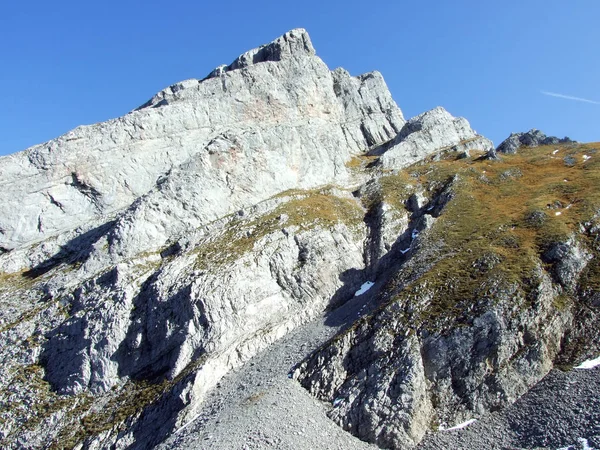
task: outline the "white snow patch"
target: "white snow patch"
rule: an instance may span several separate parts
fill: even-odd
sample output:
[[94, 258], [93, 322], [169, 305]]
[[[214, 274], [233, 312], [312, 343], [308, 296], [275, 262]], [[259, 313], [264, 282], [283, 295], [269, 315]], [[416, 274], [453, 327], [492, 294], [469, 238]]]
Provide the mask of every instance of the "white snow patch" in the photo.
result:
[[567, 182], [568, 182], [568, 179], [565, 179], [562, 181]]
[[556, 214], [554, 215], [558, 216], [562, 214], [562, 212], [559, 211], [554, 213]]
[[178, 434], [194, 422], [201, 414], [202, 413], [198, 413], [190, 420], [174, 432], [174, 434]]
[[337, 407], [338, 406], [343, 402], [344, 398], [339, 397], [335, 399], [334, 399], [333, 403], [333, 407]]
[[355, 292], [355, 296], [358, 296], [363, 294], [369, 290], [374, 284], [374, 282], [368, 281], [364, 283], [363, 284], [360, 289]]
[[554, 155], [558, 153], [559, 151], [559, 149], [555, 149], [552, 153]]
[[476, 422], [478, 420], [474, 419], [471, 419], [467, 421], [450, 428], [446, 429], [443, 429], [443, 431], [450, 431], [462, 429]]
[[419, 236], [419, 232], [415, 229], [414, 228], [411, 234], [411, 238], [414, 240], [417, 237]]
[[576, 369], [591, 369], [600, 366], [600, 356], [596, 358], [591, 360], [587, 360], [582, 363], [578, 366], [574, 367]]
[[[596, 450], [592, 447], [590, 447], [588, 440], [584, 438], [578, 438], [579, 443], [580, 443], [583, 450]], [[562, 447], [556, 450], [575, 450], [575, 446], [571, 445], [570, 445], [566, 447]]]
[[591, 157], [587, 155], [583, 154], [585, 155], [582, 156], [584, 161], [586, 161], [590, 159]]
[[407, 248], [402, 250], [402, 249], [399, 251], [403, 254], [406, 254], [410, 249], [410, 247]]

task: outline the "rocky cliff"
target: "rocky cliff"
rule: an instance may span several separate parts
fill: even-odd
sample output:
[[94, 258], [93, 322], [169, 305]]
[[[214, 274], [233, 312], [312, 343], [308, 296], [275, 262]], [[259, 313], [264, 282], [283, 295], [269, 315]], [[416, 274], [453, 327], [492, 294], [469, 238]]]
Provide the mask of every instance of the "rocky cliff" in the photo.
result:
[[[380, 307], [372, 314], [360, 319], [315, 352], [296, 368], [293, 376], [314, 395], [333, 406], [328, 416], [354, 435], [385, 448], [404, 448], [416, 445], [428, 431], [443, 429], [503, 408], [520, 397], [555, 365], [568, 364], [585, 354], [592, 356], [597, 346], [598, 308], [596, 304], [596, 209], [593, 172], [589, 147], [544, 147], [510, 160], [489, 163], [483, 158], [425, 162], [409, 168], [406, 174], [418, 190], [418, 182], [425, 193], [419, 208], [412, 197], [404, 197], [411, 212], [411, 222], [427, 224], [411, 234], [415, 238], [400, 251], [398, 266], [390, 273], [381, 273]], [[579, 162], [568, 170], [563, 160], [565, 153]]]
[[0, 250], [0, 400], [0, 443], [7, 448], [151, 448], [204, 414], [203, 405], [224, 376], [306, 323], [356, 307], [358, 312], [329, 327], [336, 336], [294, 362], [290, 383], [300, 382], [313, 396], [331, 404], [328, 415], [348, 432], [377, 445], [398, 448], [417, 444], [428, 431], [510, 405], [556, 365], [566, 366], [596, 350], [598, 200], [595, 148], [564, 141], [538, 142], [543, 146], [495, 161], [484, 156], [494, 149], [491, 142], [473, 131], [466, 120], [437, 107], [406, 122], [378, 72], [353, 77], [343, 69], [330, 70], [317, 56], [307, 32], [299, 28], [212, 71], [207, 77], [175, 83], [124, 117], [76, 129], [56, 139], [0, 159]]

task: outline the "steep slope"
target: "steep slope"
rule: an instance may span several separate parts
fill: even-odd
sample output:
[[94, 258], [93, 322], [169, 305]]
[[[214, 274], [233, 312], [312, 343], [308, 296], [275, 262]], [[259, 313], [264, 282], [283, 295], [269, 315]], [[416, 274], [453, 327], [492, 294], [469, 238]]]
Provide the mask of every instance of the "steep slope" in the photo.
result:
[[305, 30], [293, 30], [269, 44], [242, 55], [229, 68], [219, 68], [203, 80], [188, 80], [166, 89], [136, 111], [116, 120], [75, 130], [57, 139], [2, 159], [2, 268], [2, 387], [2, 435], [8, 445], [42, 446], [44, 442], [68, 447], [86, 439], [86, 446], [115, 441], [152, 445], [193, 414], [205, 394], [229, 369], [237, 367], [266, 345], [351, 294], [355, 284], [363, 282], [363, 243], [366, 231], [361, 205], [346, 191], [317, 186], [357, 183], [345, 164], [350, 158], [392, 138], [405, 122], [378, 72], [354, 78], [342, 69], [330, 71], [316, 55]]
[[[598, 349], [597, 248], [600, 197], [597, 189], [599, 177], [596, 145], [542, 146], [496, 162], [479, 157], [417, 163], [398, 175], [420, 187], [426, 197], [413, 215], [430, 224], [426, 230], [412, 233], [414, 241], [401, 252], [412, 256], [386, 280], [380, 310], [364, 318], [323, 346], [297, 368], [294, 376], [314, 395], [333, 404], [329, 416], [352, 434], [386, 448], [400, 448], [418, 443], [426, 432], [465, 421], [502, 408], [515, 401], [551, 369], [593, 354]], [[572, 158], [577, 164], [564, 163]]]

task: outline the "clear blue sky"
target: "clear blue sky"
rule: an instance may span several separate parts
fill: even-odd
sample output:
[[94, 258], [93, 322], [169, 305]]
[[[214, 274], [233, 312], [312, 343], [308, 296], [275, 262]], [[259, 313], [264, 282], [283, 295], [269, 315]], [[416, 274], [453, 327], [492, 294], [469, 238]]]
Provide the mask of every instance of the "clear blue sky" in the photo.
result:
[[202, 78], [217, 65], [230, 62], [243, 51], [267, 42], [295, 27], [308, 29], [318, 54], [332, 69], [342, 65], [354, 75], [377, 69], [383, 74], [396, 101], [408, 118], [439, 105], [468, 119], [474, 128], [498, 144], [511, 132], [539, 128], [548, 134], [571, 137], [583, 141], [600, 141], [600, 104], [544, 95], [544, 91], [600, 102], [600, 0], [420, 1], [338, 0], [270, 1], [118, 1], [24, 0], [4, 3], [0, 18], [0, 78], [3, 106], [0, 110], [0, 154], [12, 153], [57, 136], [81, 124], [99, 122], [125, 114], [168, 85], [187, 78]]

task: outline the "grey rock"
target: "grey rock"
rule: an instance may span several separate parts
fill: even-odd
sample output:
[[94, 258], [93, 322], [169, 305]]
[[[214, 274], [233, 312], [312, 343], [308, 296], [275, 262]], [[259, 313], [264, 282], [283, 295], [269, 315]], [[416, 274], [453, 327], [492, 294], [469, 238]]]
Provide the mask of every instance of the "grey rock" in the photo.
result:
[[496, 149], [493, 148], [489, 150], [488, 151], [485, 156], [486, 159], [493, 160], [499, 160], [499, 158], [497, 154]]
[[407, 166], [432, 154], [449, 151], [461, 153], [473, 150], [486, 151], [494, 147], [492, 143], [472, 130], [467, 120], [463, 118], [455, 118], [442, 108], [438, 107], [432, 110], [410, 119], [404, 126], [394, 141], [388, 144], [380, 159], [383, 168], [399, 168]]
[[569, 155], [568, 155], [563, 158], [564, 165], [568, 167], [572, 167], [576, 165], [577, 161], [576, 160], [573, 156]]
[[572, 143], [576, 142], [567, 137], [561, 139], [556, 137], [549, 137], [539, 130], [535, 129], [532, 129], [525, 133], [513, 133], [496, 148], [496, 153], [515, 154], [520, 147], [536, 147], [542, 145], [548, 145]]
[[308, 188], [348, 178], [344, 164], [350, 157], [393, 137], [404, 121], [381, 76], [375, 73], [355, 78], [340, 70], [331, 72], [315, 54], [307, 34], [302, 30], [293, 30], [272, 43], [244, 54], [218, 76], [178, 83], [156, 95], [142, 107], [123, 117], [99, 124], [78, 128], [56, 139], [1, 159], [0, 177], [5, 186], [0, 204], [0, 246], [6, 251], [20, 248], [75, 229], [113, 214], [121, 215], [110, 240], [118, 242], [113, 253], [125, 254], [132, 245], [138, 248], [158, 247], [187, 227], [197, 227], [290, 188]]
[[590, 252], [572, 238], [565, 242], [552, 243], [542, 256], [546, 263], [552, 264], [552, 272], [558, 283], [570, 292], [574, 292], [577, 282], [581, 273], [592, 258]]

